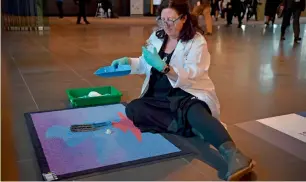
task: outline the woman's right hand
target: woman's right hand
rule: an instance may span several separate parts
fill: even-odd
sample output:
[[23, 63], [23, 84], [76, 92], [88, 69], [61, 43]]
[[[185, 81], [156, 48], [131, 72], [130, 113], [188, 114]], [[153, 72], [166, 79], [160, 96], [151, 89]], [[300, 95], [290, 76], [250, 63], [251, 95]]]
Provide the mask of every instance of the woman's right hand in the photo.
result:
[[111, 66], [113, 66], [117, 68], [119, 65], [129, 65], [130, 64], [129, 59], [128, 57], [122, 57], [124, 58], [117, 59], [112, 62]]

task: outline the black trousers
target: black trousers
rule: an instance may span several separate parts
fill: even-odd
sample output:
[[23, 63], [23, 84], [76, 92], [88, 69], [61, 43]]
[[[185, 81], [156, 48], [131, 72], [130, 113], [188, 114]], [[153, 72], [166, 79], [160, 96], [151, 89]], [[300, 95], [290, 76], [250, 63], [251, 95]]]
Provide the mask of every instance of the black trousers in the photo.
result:
[[225, 18], [225, 16], [226, 8], [223, 8], [221, 12], [221, 18]]
[[257, 21], [258, 20], [257, 9], [257, 5], [255, 6], [250, 7], [252, 8], [252, 11], [248, 11], [247, 14], [247, 20], [249, 20], [254, 14], [255, 16], [255, 20]]
[[86, 22], [87, 22], [86, 13], [86, 9], [85, 5], [86, 5], [84, 0], [80, 0], [78, 6], [79, 4], [79, 10], [77, 22], [80, 23], [81, 19], [82, 16], [84, 18], [82, 19]]
[[215, 0], [214, 4], [212, 1], [211, 4], [211, 16], [216, 16], [216, 11], [219, 11], [220, 10], [219, 5], [219, 0]]
[[232, 20], [234, 15], [236, 15], [238, 19], [239, 24], [241, 25], [242, 23], [243, 17], [241, 8], [233, 7], [231, 3], [228, 3], [227, 6], [227, 11], [226, 9], [227, 15], [227, 22], [228, 26], [230, 24], [232, 24]]
[[61, 1], [57, 1], [57, 6], [59, 13], [59, 17], [62, 18], [63, 18], [63, 2]]
[[290, 25], [290, 21], [292, 15], [293, 17], [293, 26], [294, 36], [295, 38], [299, 38], [300, 30], [300, 25], [299, 18], [300, 20], [301, 10], [299, 9], [285, 9], [287, 10], [282, 10], [284, 11], [281, 29], [281, 36], [284, 36], [285, 34], [286, 28]]
[[[161, 99], [149, 97], [145, 97], [138, 99], [134, 100], [127, 105], [126, 110], [126, 114], [129, 119], [133, 121], [134, 125], [140, 129], [143, 132], [172, 133], [187, 137], [193, 136], [199, 134], [203, 136], [205, 140], [212, 144], [216, 148], [218, 149], [220, 145], [228, 141], [232, 141], [231, 137], [220, 121], [213, 117], [207, 104], [202, 101], [195, 99], [183, 99], [183, 101], [179, 99]], [[191, 130], [192, 134], [189, 134]]]

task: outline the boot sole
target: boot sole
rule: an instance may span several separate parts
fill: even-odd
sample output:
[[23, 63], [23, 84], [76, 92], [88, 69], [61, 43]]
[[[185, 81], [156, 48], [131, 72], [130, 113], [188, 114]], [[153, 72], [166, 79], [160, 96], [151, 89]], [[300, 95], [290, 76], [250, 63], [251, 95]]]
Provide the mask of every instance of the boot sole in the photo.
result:
[[252, 171], [252, 170], [256, 164], [257, 163], [253, 160], [252, 160], [249, 165], [249, 166], [240, 170], [228, 177], [228, 181], [237, 181], [244, 176]]

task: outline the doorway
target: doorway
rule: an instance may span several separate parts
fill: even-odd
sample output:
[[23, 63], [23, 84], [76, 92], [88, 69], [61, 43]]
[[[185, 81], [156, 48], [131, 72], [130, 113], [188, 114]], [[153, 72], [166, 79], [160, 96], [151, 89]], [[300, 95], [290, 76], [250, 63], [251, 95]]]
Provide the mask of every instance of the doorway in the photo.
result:
[[120, 16], [130, 16], [130, 0], [112, 0], [114, 9], [115, 9], [115, 13], [119, 15]]

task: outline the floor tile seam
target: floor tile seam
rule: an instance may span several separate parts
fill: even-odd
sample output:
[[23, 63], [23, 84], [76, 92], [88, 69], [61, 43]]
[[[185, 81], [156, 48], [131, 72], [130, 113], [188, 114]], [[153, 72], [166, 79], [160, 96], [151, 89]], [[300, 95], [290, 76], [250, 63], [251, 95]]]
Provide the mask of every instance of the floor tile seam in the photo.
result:
[[[59, 61], [55, 61], [63, 65], [71, 71], [78, 77], [83, 81], [85, 81], [89, 86], [93, 87], [93, 84], [81, 75], [79, 73], [66, 63]], [[54, 56], [58, 58], [58, 55], [52, 51], [48, 49], [48, 48], [43, 45], [38, 43], [38, 42], [33, 40], [36, 44], [40, 45], [47, 51], [52, 54], [54, 54]]]
[[181, 159], [187, 163], [185, 164], [190, 164], [191, 168], [192, 168], [202, 175], [202, 176], [206, 177], [208, 176], [199, 169], [187, 160], [188, 159], [183, 158]]
[[32, 92], [26, 80], [23, 75], [23, 74], [17, 64], [13, 55], [11, 55], [11, 58], [14, 64], [17, 69], [20, 76], [23, 81], [24, 84], [27, 89], [28, 93], [29, 93], [31, 98], [34, 103], [37, 110], [38, 111], [39, 111], [39, 107], [37, 102], [36, 101]]
[[[71, 71], [78, 77], [83, 81], [87, 83], [89, 86], [93, 87], [93, 85], [90, 81], [85, 78], [74, 69], [68, 64], [65, 62], [56, 61], [63, 65]], [[53, 53], [55, 56], [56, 57], [58, 57], [58, 55], [57, 55], [53, 52], [50, 50], [49, 52]]]

